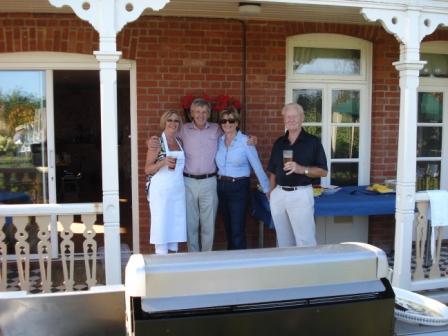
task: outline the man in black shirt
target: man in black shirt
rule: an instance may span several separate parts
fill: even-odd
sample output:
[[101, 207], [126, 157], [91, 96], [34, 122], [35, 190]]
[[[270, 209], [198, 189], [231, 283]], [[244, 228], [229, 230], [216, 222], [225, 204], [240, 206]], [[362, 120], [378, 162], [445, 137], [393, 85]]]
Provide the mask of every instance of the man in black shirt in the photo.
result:
[[[324, 150], [319, 139], [303, 130], [304, 112], [300, 105], [292, 103], [284, 106], [282, 113], [287, 131], [286, 134], [277, 139], [273, 146], [268, 167], [270, 174], [270, 205], [279, 247], [294, 246], [316, 246], [314, 214], [314, 201], [312, 185], [313, 179], [327, 176], [327, 162]], [[285, 158], [292, 152], [292, 159]]]

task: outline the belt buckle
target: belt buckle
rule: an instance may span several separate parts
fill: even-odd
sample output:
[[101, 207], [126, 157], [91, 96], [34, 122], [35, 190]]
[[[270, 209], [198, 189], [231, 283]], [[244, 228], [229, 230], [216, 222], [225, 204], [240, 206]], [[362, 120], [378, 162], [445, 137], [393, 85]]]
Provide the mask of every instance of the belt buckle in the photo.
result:
[[287, 191], [293, 191], [297, 190], [297, 187], [289, 186], [282, 186], [282, 188], [281, 186], [282, 190]]

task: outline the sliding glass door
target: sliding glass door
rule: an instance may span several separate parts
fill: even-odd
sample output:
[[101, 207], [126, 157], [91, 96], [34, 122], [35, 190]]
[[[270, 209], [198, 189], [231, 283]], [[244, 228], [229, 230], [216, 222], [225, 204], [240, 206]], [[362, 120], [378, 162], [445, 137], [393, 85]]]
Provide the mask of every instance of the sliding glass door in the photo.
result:
[[48, 203], [49, 199], [48, 184], [47, 132], [47, 121], [45, 79], [45, 71], [0, 71], [0, 203], [7, 204], [20, 204], [26, 203], [35, 204]]

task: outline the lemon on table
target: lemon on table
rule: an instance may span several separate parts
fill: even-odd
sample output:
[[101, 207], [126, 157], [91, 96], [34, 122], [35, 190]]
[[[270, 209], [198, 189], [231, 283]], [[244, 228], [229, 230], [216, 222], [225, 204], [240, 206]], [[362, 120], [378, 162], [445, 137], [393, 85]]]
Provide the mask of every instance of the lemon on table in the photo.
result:
[[319, 196], [322, 194], [324, 189], [321, 187], [313, 187], [313, 193], [314, 197], [318, 197]]

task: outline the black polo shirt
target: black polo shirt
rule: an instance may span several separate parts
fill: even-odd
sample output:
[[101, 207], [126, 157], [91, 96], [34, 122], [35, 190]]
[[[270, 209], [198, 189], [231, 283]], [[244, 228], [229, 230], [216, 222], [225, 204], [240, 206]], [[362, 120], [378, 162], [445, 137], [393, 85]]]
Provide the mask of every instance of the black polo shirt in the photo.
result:
[[327, 162], [324, 150], [320, 140], [316, 137], [308, 133], [302, 129], [298, 137], [294, 143], [290, 144], [288, 137], [288, 132], [283, 136], [279, 137], [274, 143], [271, 154], [268, 167], [268, 171], [275, 175], [277, 185], [284, 186], [303, 186], [312, 184], [313, 179], [303, 174], [298, 174], [294, 173], [289, 175], [283, 170], [283, 150], [293, 150], [293, 161], [301, 165], [308, 167], [318, 167], [327, 170]]

